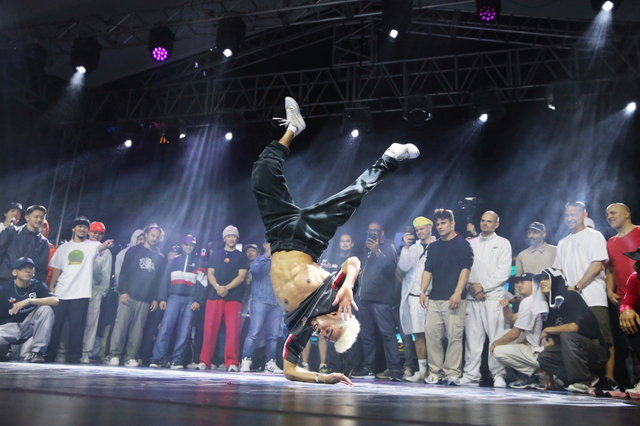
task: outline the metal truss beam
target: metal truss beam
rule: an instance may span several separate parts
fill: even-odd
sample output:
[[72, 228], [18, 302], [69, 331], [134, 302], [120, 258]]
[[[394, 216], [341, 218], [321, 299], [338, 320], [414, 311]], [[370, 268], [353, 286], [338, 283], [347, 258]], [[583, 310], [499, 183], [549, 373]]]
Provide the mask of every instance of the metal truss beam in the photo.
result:
[[504, 103], [538, 101], [543, 100], [546, 88], [557, 80], [588, 78], [612, 79], [630, 75], [640, 75], [640, 59], [637, 40], [621, 52], [615, 49], [608, 53], [617, 60], [609, 60], [598, 70], [598, 74], [587, 75], [581, 66], [579, 55], [570, 49], [571, 45], [543, 46], [390, 62], [379, 62], [372, 65], [351, 64], [340, 67], [329, 67], [281, 73], [273, 73], [223, 78], [210, 78], [123, 90], [101, 91], [93, 93], [89, 109], [91, 122], [116, 122], [156, 120], [185, 120], [192, 125], [207, 123], [215, 112], [225, 110], [242, 111], [248, 121], [270, 120], [273, 106], [286, 95], [296, 96], [305, 107], [306, 117], [317, 117], [341, 114], [346, 106], [367, 106], [374, 112], [389, 112], [402, 110], [404, 96], [422, 92], [431, 94], [435, 108], [448, 108], [468, 105], [470, 92], [481, 86], [493, 86], [498, 88]]

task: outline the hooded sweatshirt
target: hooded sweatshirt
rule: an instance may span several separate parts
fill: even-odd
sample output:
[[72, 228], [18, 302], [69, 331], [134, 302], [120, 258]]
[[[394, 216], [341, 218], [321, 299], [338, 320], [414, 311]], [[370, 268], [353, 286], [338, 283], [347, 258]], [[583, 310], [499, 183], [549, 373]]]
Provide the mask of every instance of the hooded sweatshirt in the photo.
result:
[[136, 245], [137, 238], [144, 232], [142, 229], [138, 229], [133, 232], [129, 245], [118, 253], [115, 260], [115, 288], [118, 288], [120, 274], [125, 255], [129, 248]]
[[149, 249], [143, 245], [131, 246], [126, 254], [123, 262], [119, 280], [118, 291], [121, 294], [128, 294], [134, 300], [150, 303], [158, 298], [158, 294], [161, 281], [165, 266], [165, 257], [160, 253]]

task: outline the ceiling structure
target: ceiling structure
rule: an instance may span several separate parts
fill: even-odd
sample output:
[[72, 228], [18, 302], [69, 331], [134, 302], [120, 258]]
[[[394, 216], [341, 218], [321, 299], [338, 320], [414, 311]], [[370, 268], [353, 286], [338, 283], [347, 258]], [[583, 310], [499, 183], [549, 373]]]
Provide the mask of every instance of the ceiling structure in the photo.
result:
[[[502, 0], [502, 14], [496, 22], [487, 24], [477, 20], [474, 0], [413, 0], [413, 22], [404, 38], [390, 44], [382, 33], [382, 1], [338, 0], [201, 0], [187, 1], [165, 0], [59, 0], [52, 2], [21, 0], [20, 5], [0, 12], [0, 91], [6, 99], [19, 102], [40, 113], [60, 109], [60, 93], [73, 74], [68, 55], [75, 38], [95, 36], [102, 46], [99, 68], [87, 76], [83, 114], [62, 127], [60, 157], [48, 206], [55, 215], [71, 217], [80, 205], [87, 167], [64, 159], [73, 158], [91, 143], [85, 134], [91, 128], [155, 121], [182, 127], [208, 126], [221, 112], [234, 111], [248, 121], [266, 121], [275, 116], [271, 106], [280, 105], [283, 97], [290, 94], [300, 100], [305, 117], [323, 117], [342, 114], [345, 108], [366, 108], [373, 113], [401, 112], [409, 95], [430, 94], [434, 109], [469, 106], [472, 91], [485, 86], [496, 87], [500, 103], [542, 102], [550, 86], [559, 81], [606, 82], [600, 88], [614, 89], [640, 76], [640, 1], [625, 0], [614, 16], [608, 41], [596, 62], [585, 45], [585, 36], [596, 15], [588, 0]], [[215, 49], [217, 24], [221, 19], [240, 15], [248, 28], [242, 52], [225, 61]], [[150, 29], [166, 25], [176, 34], [173, 56], [166, 64], [153, 63], [146, 48]], [[47, 53], [44, 63], [31, 49], [35, 42]], [[62, 124], [70, 117], [60, 116]]]

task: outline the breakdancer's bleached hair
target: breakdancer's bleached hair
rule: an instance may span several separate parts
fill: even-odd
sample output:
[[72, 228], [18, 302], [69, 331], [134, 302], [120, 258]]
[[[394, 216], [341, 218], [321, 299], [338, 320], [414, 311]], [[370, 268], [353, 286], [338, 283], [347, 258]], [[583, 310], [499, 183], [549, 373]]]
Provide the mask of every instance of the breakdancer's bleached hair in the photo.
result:
[[343, 353], [349, 349], [353, 345], [357, 339], [358, 335], [360, 331], [360, 325], [357, 319], [353, 316], [345, 320], [339, 318], [337, 324], [342, 331], [340, 338], [335, 342], [335, 350], [339, 353]]

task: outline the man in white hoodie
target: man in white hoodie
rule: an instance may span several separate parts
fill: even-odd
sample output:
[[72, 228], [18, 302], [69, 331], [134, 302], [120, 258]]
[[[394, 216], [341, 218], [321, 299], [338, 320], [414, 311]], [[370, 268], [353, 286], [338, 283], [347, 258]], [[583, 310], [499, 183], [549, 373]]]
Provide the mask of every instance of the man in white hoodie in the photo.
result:
[[[505, 322], [500, 301], [505, 297], [504, 283], [509, 279], [512, 259], [512, 252], [510, 242], [494, 232], [499, 226], [499, 217], [494, 211], [487, 211], [482, 215], [480, 224], [481, 234], [469, 241], [475, 255], [467, 286], [468, 290], [465, 323], [465, 363], [463, 377], [460, 381], [460, 385], [479, 385], [481, 376], [480, 367], [483, 349], [487, 335], [492, 343], [504, 334]], [[495, 356], [489, 355], [489, 368], [494, 380], [494, 387], [506, 387], [505, 374], [505, 368]]]

